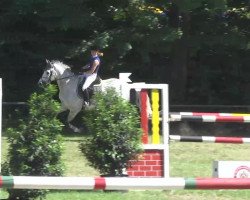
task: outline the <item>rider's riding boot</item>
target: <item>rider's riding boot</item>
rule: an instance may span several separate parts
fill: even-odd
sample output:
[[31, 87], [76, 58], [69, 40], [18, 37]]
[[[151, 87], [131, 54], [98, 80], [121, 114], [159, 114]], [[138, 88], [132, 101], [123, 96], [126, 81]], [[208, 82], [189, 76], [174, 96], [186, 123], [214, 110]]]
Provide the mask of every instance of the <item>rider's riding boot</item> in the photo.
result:
[[86, 89], [83, 91], [84, 95], [84, 100], [85, 106], [89, 106], [90, 102], [89, 93], [88, 89]]

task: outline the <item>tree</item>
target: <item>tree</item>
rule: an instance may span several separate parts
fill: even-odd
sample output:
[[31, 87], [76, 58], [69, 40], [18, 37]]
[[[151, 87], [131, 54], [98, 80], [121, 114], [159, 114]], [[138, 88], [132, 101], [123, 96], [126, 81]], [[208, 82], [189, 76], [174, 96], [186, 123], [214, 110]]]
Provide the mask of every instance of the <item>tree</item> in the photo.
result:
[[52, 59], [50, 58], [62, 60], [66, 58], [70, 58], [78, 45], [82, 43], [83, 39], [88, 37], [91, 33], [87, 29], [91, 30], [90, 20], [89, 16], [91, 15], [87, 8], [85, 8], [84, 0], [68, 1], [54, 1], [40, 0], [38, 1], [22, 0], [5, 1], [1, 1], [0, 22], [1, 29], [0, 38], [0, 46], [1, 70], [0, 75], [4, 78], [6, 87], [4, 88], [5, 98], [9, 100], [15, 100], [19, 95], [19, 100], [26, 100], [34, 89], [41, 73], [41, 68], [45, 68], [45, 58]]
[[[123, 71], [131, 71], [134, 76], [132, 80], [150, 82], [164, 82], [170, 84], [170, 97], [171, 103], [195, 102], [204, 104], [218, 103], [226, 95], [225, 101], [220, 103], [246, 103], [250, 98], [246, 92], [249, 87], [249, 70], [246, 65], [249, 61], [249, 2], [245, 0], [199, 0], [195, 1], [185, 0], [159, 1], [151, 0], [114, 0], [108, 1], [88, 0], [52, 1], [42, 0], [36, 1], [24, 0], [17, 0], [7, 1], [1, 1], [0, 20], [1, 31], [0, 36], [1, 42], [0, 55], [2, 66], [0, 70], [2, 77], [8, 81], [5, 88], [6, 98], [15, 99], [17, 95], [21, 93], [25, 99], [33, 88], [27, 87], [36, 83], [39, 77], [39, 71], [44, 65], [45, 58], [59, 59], [72, 65], [74, 70], [78, 71], [80, 67], [86, 62], [89, 48], [93, 44], [99, 45], [105, 53], [100, 72], [103, 78], [114, 76]], [[235, 97], [242, 93], [246, 94], [241, 100]], [[215, 80], [220, 79], [219, 83], [215, 84]], [[23, 87], [20, 93], [19, 87]], [[220, 92], [226, 88], [226, 92]]]

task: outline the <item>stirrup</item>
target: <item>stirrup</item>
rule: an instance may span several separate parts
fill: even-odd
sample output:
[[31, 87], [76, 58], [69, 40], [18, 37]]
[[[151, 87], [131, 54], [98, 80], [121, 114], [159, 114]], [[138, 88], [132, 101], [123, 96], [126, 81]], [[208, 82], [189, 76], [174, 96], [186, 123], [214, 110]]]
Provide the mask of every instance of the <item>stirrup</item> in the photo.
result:
[[91, 105], [90, 104], [88, 101], [84, 101], [84, 105], [87, 106]]

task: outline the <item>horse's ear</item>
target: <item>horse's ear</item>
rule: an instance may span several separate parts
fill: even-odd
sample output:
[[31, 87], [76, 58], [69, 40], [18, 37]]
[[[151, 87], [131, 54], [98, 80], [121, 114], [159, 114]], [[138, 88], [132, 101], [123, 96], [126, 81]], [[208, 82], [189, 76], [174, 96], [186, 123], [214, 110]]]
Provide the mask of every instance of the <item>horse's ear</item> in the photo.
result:
[[52, 65], [52, 62], [46, 59], [46, 64], [51, 65]]

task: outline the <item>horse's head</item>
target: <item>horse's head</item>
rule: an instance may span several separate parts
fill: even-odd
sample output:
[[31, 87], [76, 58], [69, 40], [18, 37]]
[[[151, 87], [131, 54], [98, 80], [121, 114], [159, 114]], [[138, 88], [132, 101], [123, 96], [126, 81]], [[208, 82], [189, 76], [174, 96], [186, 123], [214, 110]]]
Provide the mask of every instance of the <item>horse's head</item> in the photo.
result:
[[53, 63], [48, 60], [46, 60], [46, 67], [43, 73], [41, 78], [40, 79], [38, 83], [40, 85], [49, 84], [53, 81], [57, 79], [56, 78], [57, 73], [53, 64]]

